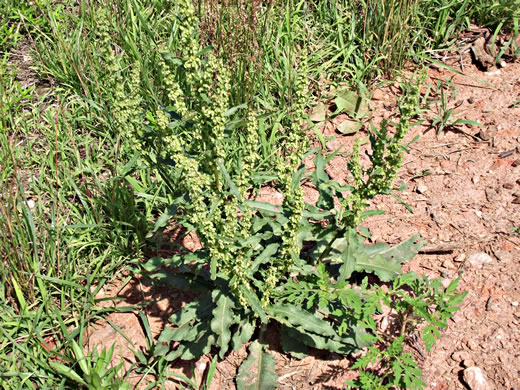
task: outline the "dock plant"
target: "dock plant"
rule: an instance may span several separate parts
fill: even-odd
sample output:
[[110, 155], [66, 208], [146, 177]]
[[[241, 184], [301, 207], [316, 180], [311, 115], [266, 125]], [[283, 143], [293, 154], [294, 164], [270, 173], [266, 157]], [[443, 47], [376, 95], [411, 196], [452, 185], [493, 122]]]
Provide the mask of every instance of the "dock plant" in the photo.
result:
[[[251, 100], [238, 104], [232, 99], [233, 71], [210, 47], [201, 47], [196, 10], [189, 0], [181, 0], [176, 21], [177, 45], [160, 47], [160, 71], [155, 76], [154, 85], [161, 86], [157, 103], [144, 105], [139, 95], [140, 68], [132, 65], [127, 81], [117, 80], [118, 100], [114, 102], [113, 119], [126, 139], [167, 184], [172, 202], [154, 226], [156, 231], [171, 222], [195, 233], [201, 243], [201, 248], [190, 252], [150, 258], [142, 268], [153, 281], [199, 293], [196, 298], [170, 317], [171, 325], [165, 327], [154, 349], [155, 356], [171, 361], [176, 359], [191, 360], [208, 353], [215, 347], [220, 358], [250, 342], [250, 354], [239, 371], [237, 386], [244, 389], [259, 383], [266, 388], [276, 387], [273, 357], [266, 352], [265, 332], [273, 327], [279, 330], [281, 345], [285, 352], [301, 359], [311, 347], [346, 355], [371, 346], [391, 345], [393, 353], [377, 355], [389, 374], [380, 376], [381, 381], [414, 388], [421, 385], [420, 372], [401, 348], [411, 326], [426, 321], [434, 328], [427, 336], [430, 343], [456, 307], [431, 300], [409, 300], [409, 306], [399, 304], [395, 290], [385, 293], [379, 284], [390, 283], [400, 287], [422, 281], [415, 293], [421, 297], [429, 283], [416, 276], [401, 277], [401, 265], [412, 258], [422, 245], [418, 235], [394, 247], [379, 243], [371, 246], [365, 243], [366, 229], [359, 228], [364, 219], [381, 211], [367, 210], [369, 200], [379, 195], [391, 193], [402, 159], [404, 138], [417, 112], [420, 85], [426, 76], [423, 72], [410, 82], [403, 82], [403, 94], [399, 102], [400, 118], [398, 123], [383, 122], [379, 129], [372, 128], [367, 156], [362, 156], [360, 140], [355, 142], [349, 165], [350, 174], [342, 186], [327, 175], [326, 166], [330, 159], [322, 150], [310, 149], [302, 126], [308, 97], [306, 61], [296, 54], [294, 65], [297, 74], [292, 83], [291, 114], [281, 122], [283, 136], [268, 171], [262, 170], [258, 152], [260, 108]], [[388, 339], [381, 334], [373, 317], [385, 303], [397, 310], [403, 323], [398, 339]], [[259, 189], [268, 186], [283, 196], [281, 205], [256, 201]], [[309, 182], [320, 194], [316, 204], [306, 203], [302, 185]], [[455, 282], [450, 288], [449, 299], [459, 301]], [[306, 167], [305, 159], [313, 162], [313, 169]]]

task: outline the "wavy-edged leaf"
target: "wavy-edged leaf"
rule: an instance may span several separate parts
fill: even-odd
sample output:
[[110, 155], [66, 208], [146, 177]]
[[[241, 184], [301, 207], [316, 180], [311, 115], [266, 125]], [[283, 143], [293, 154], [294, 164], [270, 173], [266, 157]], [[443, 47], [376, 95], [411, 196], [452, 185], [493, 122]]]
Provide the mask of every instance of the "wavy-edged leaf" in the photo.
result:
[[285, 325], [293, 327], [301, 327], [306, 330], [312, 332], [322, 335], [333, 337], [336, 333], [330, 324], [325, 320], [318, 318], [309, 312], [295, 306], [292, 306], [280, 304], [274, 304], [268, 307], [268, 313], [276, 320]]
[[254, 322], [250, 318], [246, 317], [238, 324], [238, 328], [236, 332], [234, 332], [231, 342], [232, 348], [235, 351], [241, 348], [245, 343], [249, 342], [254, 332], [256, 327]]
[[352, 343], [342, 342], [330, 337], [324, 337], [320, 335], [307, 331], [300, 327], [298, 327], [293, 329], [299, 341], [304, 344], [310, 347], [317, 349], [323, 350], [327, 350], [331, 352], [342, 354], [346, 354], [354, 352], [359, 349], [354, 345], [355, 341], [354, 339], [351, 339]]
[[249, 271], [252, 273], [256, 272], [259, 266], [264, 263], [268, 261], [271, 257], [273, 255], [276, 253], [279, 247], [279, 244], [275, 243], [274, 243], [267, 245], [263, 251], [257, 256], [252, 264], [249, 268]]
[[241, 197], [238, 188], [232, 180], [225, 166], [222, 161], [218, 160], [217, 159], [216, 163], [220, 170], [229, 188], [230, 193], [234, 196], [240, 201], [241, 201]]
[[212, 300], [211, 295], [207, 294], [202, 295], [194, 301], [187, 304], [180, 310], [173, 314], [169, 317], [169, 321], [175, 324], [179, 325], [197, 318], [201, 319], [209, 317], [212, 311], [214, 304]]
[[241, 286], [240, 289], [242, 293], [247, 300], [250, 307], [259, 317], [262, 323], [267, 323], [268, 319], [266, 314], [263, 308], [260, 301], [254, 292], [244, 286]]
[[216, 338], [214, 334], [210, 332], [206, 332], [200, 339], [195, 342], [189, 342], [183, 343], [185, 349], [183, 354], [179, 357], [183, 360], [190, 360], [198, 358], [210, 352], [211, 348], [216, 342]]
[[237, 379], [237, 390], [268, 390], [275, 389], [277, 385], [277, 376], [275, 370], [275, 359], [268, 353], [263, 351], [263, 347], [257, 340], [249, 346], [249, 356], [242, 364], [239, 369]]
[[308, 354], [308, 348], [306, 344], [302, 343], [299, 333], [292, 328], [283, 326], [280, 332], [280, 341], [282, 348], [284, 352], [289, 354], [293, 357], [300, 360], [305, 358]]
[[283, 213], [283, 207], [270, 204], [270, 203], [263, 202], [250, 200], [247, 200], [243, 202], [250, 207], [257, 210], [268, 213], [277, 214]]
[[356, 265], [355, 270], [359, 272], [367, 272], [376, 274], [381, 281], [386, 282], [390, 281], [394, 279], [400, 274], [401, 270], [401, 266], [398, 262], [385, 259], [382, 255], [370, 256], [359, 254], [356, 257]]
[[338, 282], [340, 283], [350, 278], [353, 271], [355, 270], [357, 262], [357, 258], [359, 254], [359, 242], [358, 235], [353, 228], [348, 229], [344, 238], [346, 246], [341, 254], [341, 260], [342, 260], [339, 272]]
[[234, 303], [232, 299], [216, 289], [213, 295], [214, 300], [217, 299], [216, 306], [213, 310], [213, 318], [210, 323], [211, 329], [218, 337], [217, 344], [220, 348], [219, 356], [222, 358], [228, 350], [231, 337], [230, 327], [235, 321], [235, 316], [232, 309], [235, 307]]
[[425, 244], [425, 240], [420, 237], [420, 235], [415, 235], [409, 239], [397, 245], [388, 248], [380, 252], [387, 260], [391, 260], [403, 264], [411, 260], [419, 251]]

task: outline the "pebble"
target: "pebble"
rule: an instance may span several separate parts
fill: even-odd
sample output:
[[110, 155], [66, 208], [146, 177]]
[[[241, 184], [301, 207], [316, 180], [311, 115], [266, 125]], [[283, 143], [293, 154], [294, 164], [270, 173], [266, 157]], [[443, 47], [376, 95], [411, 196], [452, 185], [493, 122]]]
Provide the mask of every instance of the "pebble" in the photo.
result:
[[468, 340], [466, 344], [469, 349], [473, 351], [479, 350], [478, 349], [478, 344], [473, 340]]
[[490, 383], [482, 369], [476, 366], [472, 366], [467, 368], [463, 372], [463, 377], [464, 381], [468, 386], [472, 390], [491, 390], [495, 387]]
[[27, 200], [27, 205], [31, 210], [34, 209], [35, 205], [35, 203], [32, 199], [28, 199], [30, 200]]
[[428, 191], [428, 188], [424, 183], [420, 182], [416, 187], [416, 192], [423, 194]]
[[487, 254], [483, 252], [476, 252], [469, 255], [468, 260], [470, 264], [476, 267], [481, 268], [484, 264], [488, 264], [493, 262], [492, 258]]
[[333, 141], [326, 142], [326, 147], [328, 151], [333, 152], [334, 152], [339, 149], [342, 145], [340, 141], [338, 140], [331, 140]]
[[462, 262], [466, 259], [466, 255], [462, 253], [462, 254], [457, 255], [453, 260], [455, 262]]
[[462, 361], [462, 366], [467, 368], [469, 367], [474, 366], [474, 364], [473, 360], [469, 359], [466, 359]]
[[454, 361], [459, 362], [469, 359], [469, 353], [465, 351], [457, 351], [453, 353], [452, 353], [451, 357]]
[[451, 269], [455, 267], [454, 266], [452, 262], [448, 259], [447, 259], [443, 261], [442, 266], [447, 269]]
[[486, 197], [489, 202], [492, 202], [496, 200], [498, 196], [498, 193], [494, 190], [489, 188], [485, 190]]

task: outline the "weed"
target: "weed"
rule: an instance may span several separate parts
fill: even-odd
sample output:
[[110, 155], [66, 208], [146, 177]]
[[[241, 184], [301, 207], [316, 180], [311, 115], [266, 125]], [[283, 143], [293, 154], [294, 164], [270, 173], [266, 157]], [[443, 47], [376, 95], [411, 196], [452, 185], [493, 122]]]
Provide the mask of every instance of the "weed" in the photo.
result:
[[74, 353], [74, 358], [81, 370], [81, 373], [78, 373], [62, 363], [54, 362], [50, 362], [50, 365], [60, 373], [78, 385], [82, 385], [91, 390], [122, 390], [129, 389], [129, 383], [122, 380], [118, 375], [123, 365], [123, 361], [113, 367], [109, 367], [111, 364], [115, 345], [113, 344], [108, 351], [104, 348], [99, 355], [96, 350], [89, 356], [85, 356], [82, 347], [72, 339], [72, 349]]
[[460, 125], [469, 125], [481, 127], [481, 124], [475, 121], [458, 118], [454, 120], [453, 115], [459, 106], [450, 107], [450, 101], [456, 97], [456, 91], [453, 87], [452, 78], [444, 80], [437, 80], [434, 86], [428, 88], [428, 92], [424, 96], [423, 101], [427, 101], [430, 92], [433, 88], [435, 94], [439, 98], [427, 103], [429, 104], [433, 103], [436, 107], [436, 112], [431, 119], [431, 124], [432, 128], [436, 129], [437, 135], [444, 131], [455, 129]]

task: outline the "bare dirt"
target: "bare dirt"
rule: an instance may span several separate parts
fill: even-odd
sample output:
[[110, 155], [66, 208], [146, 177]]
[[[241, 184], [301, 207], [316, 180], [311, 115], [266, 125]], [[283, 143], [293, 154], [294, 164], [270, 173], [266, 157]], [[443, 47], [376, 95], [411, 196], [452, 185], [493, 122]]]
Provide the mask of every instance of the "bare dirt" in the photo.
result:
[[[386, 214], [367, 220], [364, 225], [370, 229], [373, 241], [396, 244], [418, 233], [429, 242], [425, 252], [418, 255], [404, 268], [431, 277], [441, 277], [446, 284], [461, 274], [460, 291], [468, 291], [468, 295], [436, 346], [428, 353], [419, 342], [410, 347], [423, 370], [423, 379], [428, 390], [468, 389], [463, 379], [463, 369], [473, 366], [480, 367], [488, 379], [488, 389], [520, 389], [520, 237], [511, 228], [520, 224], [520, 106], [512, 103], [520, 98], [520, 63], [510, 63], [504, 68], [482, 72], [466, 58], [465, 75], [454, 75], [453, 85], [457, 90], [456, 98], [450, 102], [450, 107], [457, 107], [452, 117], [478, 121], [484, 127], [462, 126], [438, 134], [426, 124], [412, 128], [407, 140], [420, 136], [410, 147], [398, 180], [406, 184], [406, 190], [398, 195], [413, 208], [413, 215], [391, 196], [376, 198], [373, 207], [386, 210]], [[353, 358], [322, 352], [315, 352], [303, 360], [295, 360], [280, 353], [273, 341], [272, 346], [276, 358], [280, 389], [344, 389], [346, 380], [354, 378], [356, 373], [348, 370]], [[174, 290], [152, 287], [144, 278], [136, 277], [121, 291], [103, 292], [102, 296], [115, 296], [126, 298], [128, 302], [118, 306], [150, 302], [145, 311], [155, 337], [165, 325], [168, 316], [190, 298]], [[119, 352], [129, 366], [135, 359], [127, 347], [132, 344], [134, 349], [144, 348], [145, 340], [142, 324], [135, 313], [113, 313], [108, 318], [120, 327], [129, 339], [125, 339], [105, 323], [89, 329], [89, 348], [109, 346], [115, 341]], [[232, 389], [237, 370], [246, 353], [244, 349], [228, 355], [217, 367], [212, 389]], [[372, 103], [375, 124], [383, 117], [392, 118], [395, 114], [395, 88], [388, 86], [375, 93]], [[191, 377], [194, 371], [200, 380], [211, 358], [205, 357], [196, 362], [173, 365], [172, 370]], [[325, 136], [336, 136], [326, 145], [331, 151], [343, 144], [346, 153], [350, 152], [354, 136], [343, 136], [335, 132], [335, 125], [325, 127]], [[332, 161], [328, 174], [340, 181], [347, 176], [346, 159], [340, 156]], [[430, 69], [430, 82], [451, 77], [453, 73], [438, 69]], [[475, 252], [486, 261], [482, 265], [475, 260]], [[309, 189], [309, 202], [316, 196]], [[142, 375], [136, 375], [133, 379], [135, 385]], [[175, 388], [173, 380], [165, 387]], [[362, 129], [356, 136], [367, 136]], [[144, 388], [147, 378], [138, 386]]]

